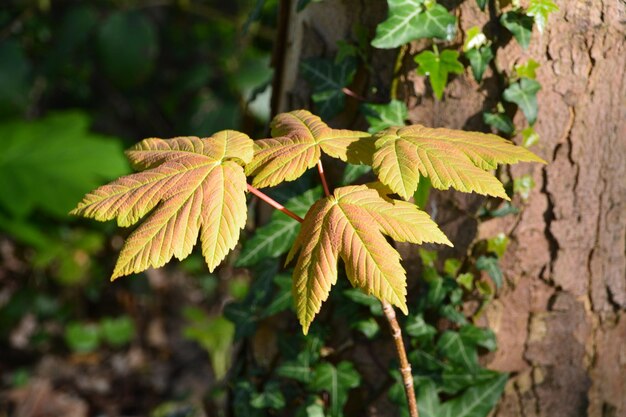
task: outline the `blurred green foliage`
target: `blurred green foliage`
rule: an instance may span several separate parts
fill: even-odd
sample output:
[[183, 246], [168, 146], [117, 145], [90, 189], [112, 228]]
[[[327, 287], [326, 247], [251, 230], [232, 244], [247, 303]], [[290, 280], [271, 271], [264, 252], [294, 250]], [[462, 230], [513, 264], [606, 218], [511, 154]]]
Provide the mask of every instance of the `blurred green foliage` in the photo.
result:
[[0, 230], [33, 250], [31, 263], [64, 284], [82, 284], [88, 273], [97, 273], [90, 259], [105, 247], [108, 225], [99, 226], [100, 232], [88, 232], [66, 214], [86, 192], [107, 181], [130, 171], [121, 150], [144, 137], [170, 137], [180, 135], [208, 135], [223, 128], [234, 128], [253, 133], [262, 130], [269, 117], [272, 71], [269, 66], [277, 1], [236, 0], [227, 4], [217, 1], [139, 1], [59, 2], [6, 0], [0, 10], [0, 208]]
[[[0, 368], [14, 373], [13, 387], [27, 383], [30, 367], [47, 354], [92, 353], [127, 349], [132, 341], [142, 346], [145, 336], [136, 337], [146, 320], [135, 306], [147, 302], [150, 313], [163, 313], [152, 304], [158, 299], [145, 275], [111, 285], [107, 285], [114, 249], [125, 233], [111, 224], [98, 224], [66, 215], [87, 191], [130, 171], [122, 150], [145, 137], [207, 136], [220, 129], [235, 129], [261, 137], [270, 116], [271, 79], [270, 57], [274, 41], [278, 0], [163, 0], [109, 0], [87, 1], [3, 0], [0, 9], [0, 238], [1, 256], [11, 255], [10, 262], [0, 262], [0, 358]], [[234, 331], [230, 321], [195, 308], [175, 312], [176, 319], [188, 323], [175, 330], [208, 351], [217, 377], [226, 374]], [[187, 274], [198, 277], [197, 289], [202, 301], [231, 297], [245, 299], [249, 285], [245, 277], [232, 280], [229, 287], [223, 289], [214, 275], [207, 275], [202, 257], [196, 254], [180, 268]], [[179, 409], [165, 407], [154, 415], [182, 415]], [[140, 409], [137, 414], [148, 415], [148, 409]]]

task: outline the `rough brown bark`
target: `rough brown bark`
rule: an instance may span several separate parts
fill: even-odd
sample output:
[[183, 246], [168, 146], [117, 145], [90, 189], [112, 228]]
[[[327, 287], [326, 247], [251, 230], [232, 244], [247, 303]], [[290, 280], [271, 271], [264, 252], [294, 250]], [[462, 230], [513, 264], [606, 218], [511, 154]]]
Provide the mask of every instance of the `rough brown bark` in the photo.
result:
[[[626, 56], [625, 3], [613, 0], [578, 1], [556, 0], [561, 11], [551, 16], [548, 28], [541, 37], [535, 29], [530, 49], [524, 52], [513, 39], [498, 49], [497, 67], [508, 73], [514, 64], [533, 58], [541, 64], [537, 76], [543, 87], [538, 96], [540, 111], [535, 129], [542, 139], [534, 150], [550, 163], [546, 166], [524, 164], [510, 169], [513, 176], [532, 174], [536, 185], [527, 202], [514, 201], [523, 208], [522, 214], [478, 223], [474, 215], [479, 199], [458, 194], [436, 195], [430, 200], [438, 221], [453, 239], [458, 254], [463, 254], [472, 240], [491, 237], [500, 232], [508, 233], [511, 243], [502, 262], [507, 281], [483, 320], [498, 333], [499, 350], [486, 360], [489, 367], [514, 373], [495, 415], [499, 417], [530, 416], [558, 417], [563, 416], [626, 417]], [[385, 1], [330, 0], [310, 6], [300, 14], [291, 11], [285, 64], [277, 101], [279, 111], [308, 106], [308, 87], [296, 74], [299, 57], [332, 55], [337, 40], [350, 37], [351, 28], [357, 21], [371, 28], [386, 17]], [[473, 129], [483, 129], [481, 111], [493, 107], [503, 86], [496, 76], [488, 72], [482, 88], [468, 74], [453, 78], [441, 102], [434, 101], [424, 78], [416, 75], [408, 58], [402, 90], [411, 110], [411, 121], [432, 126]], [[385, 99], [395, 56], [393, 51], [375, 51], [372, 64], [376, 70], [369, 80], [356, 79], [354, 89], [362, 95], [366, 86], [378, 86], [380, 96]], [[472, 0], [452, 4], [462, 28], [455, 42], [460, 45], [464, 30], [477, 25], [493, 31], [489, 15], [480, 11]], [[336, 123], [352, 122], [356, 103], [349, 99], [347, 112]], [[414, 43], [410, 54], [418, 53], [427, 43]], [[517, 127], [525, 124], [519, 111], [515, 120]]]

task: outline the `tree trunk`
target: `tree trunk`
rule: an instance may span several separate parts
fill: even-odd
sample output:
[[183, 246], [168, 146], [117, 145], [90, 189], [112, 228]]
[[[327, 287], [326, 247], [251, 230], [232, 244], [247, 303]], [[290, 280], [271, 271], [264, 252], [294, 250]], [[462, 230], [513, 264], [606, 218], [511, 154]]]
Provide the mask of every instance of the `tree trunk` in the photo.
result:
[[[472, 240], [491, 237], [500, 232], [508, 234], [511, 242], [501, 264], [507, 281], [485, 315], [484, 323], [496, 331], [500, 349], [486, 360], [490, 368], [512, 372], [512, 378], [494, 415], [501, 417], [526, 416], [572, 416], [609, 417], [626, 415], [626, 170], [625, 7], [623, 2], [608, 0], [586, 2], [557, 0], [561, 11], [550, 16], [549, 25], [541, 37], [535, 28], [530, 48], [525, 51], [512, 39], [497, 51], [496, 67], [508, 72], [515, 64], [532, 58], [539, 62], [538, 79], [543, 88], [538, 95], [540, 112], [535, 128], [542, 140], [532, 149], [549, 162], [547, 166], [524, 164], [510, 168], [513, 177], [531, 173], [536, 185], [527, 202], [513, 201], [522, 208], [521, 214], [478, 223], [474, 214], [479, 198], [453, 193], [436, 193], [429, 204], [437, 209], [436, 220], [455, 243], [457, 254], [463, 254]], [[310, 106], [308, 86], [298, 76], [298, 59], [314, 56], [332, 57], [339, 39], [351, 38], [351, 29], [357, 21], [372, 31], [386, 16], [386, 1], [332, 0], [312, 4], [297, 14], [293, 0], [283, 2], [285, 29], [284, 55], [277, 62], [274, 108], [275, 112]], [[424, 77], [416, 76], [411, 58], [406, 59], [402, 86], [412, 121], [430, 126], [484, 130], [482, 110], [490, 110], [500, 97], [502, 85], [489, 69], [481, 89], [468, 72], [451, 80], [442, 102], [435, 101]], [[359, 72], [352, 89], [371, 98], [369, 87], [376, 86], [380, 100], [387, 98], [396, 51], [374, 50], [372, 58], [373, 78]], [[488, 31], [495, 16], [480, 11], [473, 0], [452, 4], [461, 28], [454, 45], [461, 45], [464, 31], [477, 24]], [[349, 99], [345, 113], [333, 122], [338, 126], [364, 127], [353, 121], [358, 103]], [[411, 45], [411, 56], [425, 48], [429, 43], [419, 42]], [[407, 252], [402, 254], [410, 271], [415, 260]], [[516, 127], [526, 123], [518, 110]]]

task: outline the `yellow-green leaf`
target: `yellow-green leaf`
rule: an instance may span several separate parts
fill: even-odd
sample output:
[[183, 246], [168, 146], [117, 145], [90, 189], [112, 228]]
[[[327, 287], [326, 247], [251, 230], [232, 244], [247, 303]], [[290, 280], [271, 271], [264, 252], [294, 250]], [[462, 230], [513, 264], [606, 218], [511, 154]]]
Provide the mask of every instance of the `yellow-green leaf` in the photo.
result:
[[409, 199], [417, 189], [420, 177], [428, 177], [435, 188], [446, 189], [452, 187], [461, 191], [490, 195], [508, 199], [501, 183], [492, 175], [486, 171], [496, 168], [498, 164], [525, 161], [545, 162], [525, 148], [517, 146], [495, 135], [440, 128], [436, 129], [414, 125], [403, 128], [393, 127], [377, 133], [375, 143], [376, 151], [373, 156], [373, 167], [380, 180], [405, 199]]
[[330, 128], [318, 117], [305, 110], [297, 110], [292, 112], [280, 114], [273, 119], [271, 126], [272, 138], [255, 141], [255, 152], [253, 160], [246, 167], [246, 173], [254, 177], [253, 185], [257, 187], [267, 187], [276, 185], [281, 182], [293, 180], [299, 177], [308, 169], [315, 165], [323, 152], [332, 157], [355, 164], [361, 164], [370, 161], [373, 150], [373, 142], [368, 133], [364, 132]]
[[305, 332], [327, 298], [331, 287], [337, 280], [337, 264], [339, 257], [344, 261], [347, 276], [353, 286], [397, 306], [406, 313], [406, 274], [400, 263], [400, 256], [387, 241], [383, 235], [388, 235], [395, 239], [415, 243], [432, 242], [452, 245], [427, 214], [419, 210], [415, 205], [386, 198], [383, 188], [372, 185], [338, 187], [332, 195], [315, 203], [306, 215], [296, 242], [288, 256], [288, 262], [299, 252], [294, 272], [293, 292], [298, 316]]
[[238, 241], [240, 231], [245, 225], [247, 213], [245, 194], [247, 187], [242, 163], [252, 159], [253, 143], [246, 135], [232, 131], [222, 131], [209, 138], [183, 137], [167, 140], [151, 138], [143, 141], [126, 152], [134, 167], [145, 171], [122, 177], [87, 194], [82, 202], [70, 213], [103, 221], [117, 218], [119, 226], [130, 226], [149, 213], [148, 217], [129, 237], [123, 246], [111, 279], [139, 272], [151, 267], [159, 267], [170, 261], [172, 257], [183, 259], [188, 256], [200, 235], [203, 254], [211, 272], [219, 264]]
[[236, 159], [244, 163], [251, 162], [254, 153], [253, 142], [247, 135], [236, 131], [224, 130], [213, 135], [210, 140], [202, 139], [195, 137], [180, 137], [166, 140], [155, 138], [145, 139], [127, 151], [126, 154], [135, 169], [144, 169], [153, 167], [166, 161], [195, 154], [202, 154], [217, 160], [224, 159]]

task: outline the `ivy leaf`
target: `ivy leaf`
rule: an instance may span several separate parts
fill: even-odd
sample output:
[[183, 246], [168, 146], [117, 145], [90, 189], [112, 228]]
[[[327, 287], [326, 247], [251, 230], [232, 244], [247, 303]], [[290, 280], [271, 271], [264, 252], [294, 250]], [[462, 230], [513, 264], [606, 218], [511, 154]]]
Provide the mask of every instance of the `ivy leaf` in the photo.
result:
[[[269, 222], [265, 225], [257, 229], [253, 237], [244, 243], [240, 256], [236, 262], [236, 266], [241, 267], [253, 265], [266, 258], [275, 258], [287, 252], [292, 245], [300, 228], [300, 223], [278, 211], [274, 211]], [[317, 187], [289, 200], [285, 205], [285, 207], [300, 216], [304, 216], [310, 207], [321, 195], [321, 188]]]
[[476, 267], [477, 269], [486, 271], [493, 281], [498, 289], [502, 286], [503, 279], [503, 275], [498, 262], [497, 258], [489, 256], [480, 256], [476, 262]]
[[359, 164], [371, 154], [371, 145], [367, 147], [367, 142], [372, 143], [372, 141], [361, 141], [362, 138], [368, 138], [369, 134], [363, 132], [329, 128], [319, 117], [305, 110], [299, 110], [288, 113], [282, 113], [275, 117], [271, 124], [273, 138], [255, 141], [255, 154], [253, 160], [246, 165], [246, 174], [254, 176], [253, 183], [254, 187], [267, 187], [276, 185], [284, 181], [289, 181], [297, 179], [308, 169], [316, 165], [321, 155], [322, 151], [328, 155], [350, 163]]
[[361, 165], [347, 164], [342, 177], [341, 182], [342, 185], [348, 185], [352, 183], [367, 173], [371, 172], [371, 167], [368, 165]]
[[440, 417], [486, 417], [496, 404], [500, 397], [503, 391], [508, 378], [508, 374], [501, 374], [500, 376], [471, 387], [464, 392], [462, 396], [448, 401], [442, 406]]
[[306, 215], [299, 235], [287, 258], [287, 263], [300, 251], [293, 275], [293, 291], [297, 313], [305, 335], [315, 316], [328, 296], [332, 285], [336, 283], [338, 258], [344, 259], [347, 276], [353, 286], [397, 306], [406, 314], [406, 274], [400, 263], [400, 256], [385, 239], [384, 233], [397, 241], [414, 243], [431, 242], [452, 245], [427, 214], [410, 203], [388, 199], [371, 185], [338, 187], [332, 195], [315, 203]]
[[370, 295], [366, 294], [361, 291], [357, 289], [351, 288], [353, 289], [346, 289], [343, 293], [347, 298], [354, 302], [358, 304], [364, 305], [370, 309], [370, 313], [374, 316], [382, 316], [383, 313], [381, 303], [374, 297]]
[[510, 11], [503, 14], [500, 19], [501, 24], [512, 33], [517, 41], [524, 49], [528, 48], [532, 34], [533, 18], [525, 14], [518, 11]]
[[375, 135], [375, 143], [376, 151], [373, 156], [373, 168], [381, 182], [405, 199], [409, 199], [416, 190], [421, 176], [429, 177], [433, 187], [440, 189], [454, 188], [461, 191], [496, 196], [508, 200], [502, 184], [492, 175], [485, 171], [495, 169], [498, 164], [525, 161], [544, 162], [540, 158], [522, 147], [517, 147], [511, 142], [494, 135], [441, 128], [433, 129], [418, 125], [401, 128], [389, 128]]
[[550, 14], [559, 10], [559, 7], [551, 0], [530, 0], [529, 5], [526, 11], [526, 14], [533, 17], [537, 25], [539, 32], [543, 33], [547, 23], [548, 17]]
[[392, 100], [387, 104], [365, 104], [363, 107], [365, 117], [370, 126], [368, 131], [371, 133], [375, 133], [386, 128], [394, 126], [405, 126], [405, 121], [408, 117], [408, 110], [406, 105], [404, 102], [397, 100]]
[[513, 187], [514, 193], [519, 194], [523, 200], [527, 200], [531, 192], [535, 185], [534, 180], [531, 175], [525, 175], [514, 179], [514, 185]]
[[439, 417], [440, 415], [441, 406], [440, 401], [435, 383], [431, 380], [427, 380], [420, 384], [417, 390], [417, 398], [419, 415], [423, 417]]
[[259, 409], [265, 409], [270, 408], [275, 410], [279, 410], [285, 407], [285, 399], [280, 389], [279, 384], [275, 381], [271, 381], [265, 385], [264, 392], [260, 393], [254, 394], [251, 399], [250, 404], [253, 407]]
[[343, 109], [345, 104], [345, 95], [342, 89], [351, 83], [356, 70], [356, 64], [354, 59], [346, 59], [337, 64], [332, 60], [326, 59], [312, 58], [301, 62], [300, 67], [303, 77], [309, 82], [312, 87], [313, 91], [312, 99], [315, 104], [317, 112], [325, 119], [333, 117]]
[[490, 46], [484, 45], [479, 48], [470, 49], [464, 53], [469, 60], [473, 75], [476, 81], [479, 82], [481, 81], [484, 73], [489, 63], [494, 57], [493, 52]]
[[307, 383], [311, 382], [311, 368], [309, 363], [302, 360], [299, 355], [298, 360], [287, 361], [280, 365], [276, 370], [276, 375], [295, 380], [300, 382]]
[[500, 233], [492, 238], [487, 239], [487, 251], [494, 253], [500, 258], [503, 256], [506, 251], [509, 241], [508, 237], [504, 233]]
[[465, 325], [460, 328], [459, 333], [464, 342], [476, 346], [480, 346], [485, 348], [490, 351], [494, 351], [497, 347], [496, 338], [494, 332], [490, 329], [486, 328], [482, 328], [472, 325]]
[[268, 317], [283, 311], [290, 309], [293, 304], [291, 290], [292, 280], [290, 275], [286, 274], [280, 274], [274, 277], [274, 282], [277, 286], [278, 290], [270, 304], [265, 309], [263, 313], [263, 317]]
[[477, 49], [484, 45], [486, 45], [488, 42], [486, 37], [478, 26], [474, 26], [466, 31], [465, 35], [465, 39], [463, 47], [463, 52], [467, 51], [471, 49]]
[[421, 75], [428, 75], [432, 87], [436, 97], [440, 100], [442, 99], [443, 91], [447, 83], [448, 73], [460, 74], [464, 72], [464, 67], [458, 60], [459, 55], [458, 51], [448, 50], [444, 50], [441, 54], [431, 51], [424, 51], [417, 55], [414, 59], [418, 65], [417, 72]]
[[359, 331], [364, 335], [365, 335], [367, 339], [373, 339], [376, 335], [380, 329], [378, 323], [374, 318], [370, 317], [369, 319], [357, 321], [351, 327]]
[[529, 59], [525, 64], [515, 65], [515, 71], [517, 76], [521, 78], [524, 77], [532, 79], [536, 79], [536, 69], [541, 65], [533, 59]]
[[460, 333], [453, 331], [447, 331], [442, 334], [437, 343], [437, 349], [452, 363], [456, 365], [461, 366], [465, 369], [472, 371], [476, 371], [478, 368], [478, 356], [474, 345], [464, 341]]
[[499, 131], [508, 136], [512, 135], [515, 131], [515, 127], [512, 121], [509, 116], [504, 113], [491, 113], [483, 112], [483, 121], [487, 124], [495, 128]]
[[478, 7], [482, 10], [480, 11], [484, 11], [488, 0], [476, 0], [477, 2]]
[[405, 325], [405, 330], [408, 335], [412, 337], [417, 339], [420, 344], [421, 345], [432, 340], [435, 335], [437, 331], [434, 327], [430, 325], [425, 322], [422, 315], [410, 316]]
[[331, 364], [326, 362], [319, 365], [315, 368], [313, 379], [310, 385], [310, 389], [318, 391], [327, 391], [330, 396], [330, 404], [329, 417], [339, 417], [343, 416], [343, 407], [347, 400], [347, 394], [350, 389], [357, 387], [360, 383], [360, 376], [351, 363], [346, 361], [341, 361], [336, 367]]
[[539, 141], [539, 136], [533, 128], [534, 127], [528, 127], [522, 130], [522, 145], [527, 148], [532, 146], [538, 143]]
[[442, 383], [441, 387], [444, 392], [451, 394], [455, 394], [460, 391], [469, 387], [491, 381], [495, 378], [499, 378], [501, 374], [495, 371], [484, 369], [479, 369], [476, 373], [459, 367], [449, 366], [442, 372]]
[[210, 271], [214, 270], [238, 241], [240, 231], [245, 225], [247, 214], [245, 193], [247, 188], [244, 171], [240, 164], [251, 160], [253, 152], [253, 142], [244, 134], [232, 131], [222, 131], [209, 138], [183, 137], [168, 140], [158, 139], [146, 139], [127, 151], [127, 156], [135, 168], [145, 171], [122, 177], [87, 194], [71, 213], [103, 221], [116, 218], [119, 226], [130, 226], [149, 213], [149, 217], [129, 237], [123, 246], [111, 279], [139, 272], [151, 267], [160, 267], [175, 257], [182, 260], [189, 255], [199, 236], [202, 243], [202, 251]]
[[536, 94], [541, 88], [540, 82], [527, 78], [521, 78], [519, 81], [509, 86], [503, 93], [503, 97], [506, 101], [517, 104], [524, 114], [526, 118], [531, 125], [535, 123], [537, 116], [537, 101]]
[[376, 48], [391, 49], [420, 38], [437, 38], [447, 40], [452, 40], [456, 30], [456, 17], [448, 12], [446, 8], [437, 4], [424, 11], [424, 0], [388, 0], [389, 8], [389, 16], [385, 21], [378, 25], [375, 37], [371, 44]]

